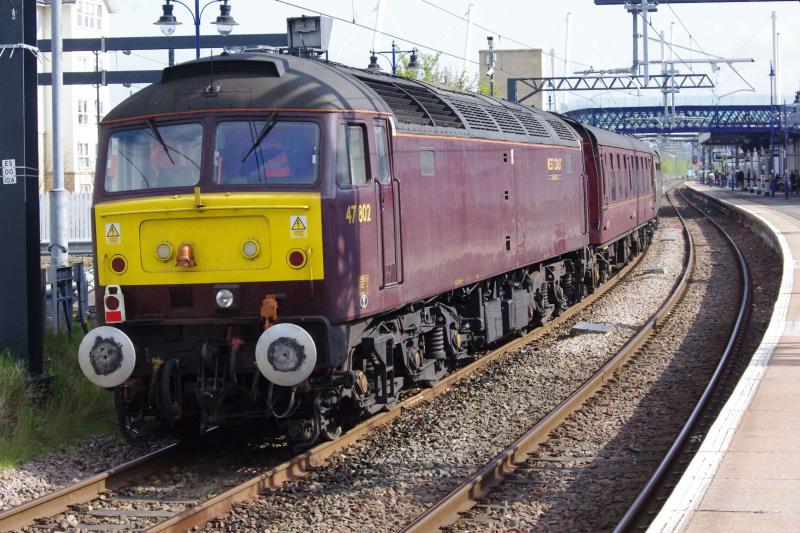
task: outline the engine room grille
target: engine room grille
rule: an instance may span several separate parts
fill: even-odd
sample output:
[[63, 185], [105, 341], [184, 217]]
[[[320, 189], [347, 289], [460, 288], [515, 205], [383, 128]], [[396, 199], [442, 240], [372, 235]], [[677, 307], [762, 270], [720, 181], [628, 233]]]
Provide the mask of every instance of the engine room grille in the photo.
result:
[[477, 129], [487, 131], [499, 132], [498, 126], [489, 114], [480, 106], [463, 100], [453, 99], [449, 99], [449, 103], [455, 107], [462, 115], [471, 129]]
[[499, 126], [504, 133], [509, 133], [521, 135], [526, 135], [527, 133], [523, 126], [512, 113], [504, 108], [498, 107], [488, 107], [487, 105], [486, 109]]
[[420, 85], [401, 83], [367, 77], [355, 76], [383, 98], [394, 113], [398, 122], [402, 123], [451, 128], [465, 128], [458, 117], [448, 105], [434, 93], [425, 87]]
[[573, 142], [576, 140], [573, 134], [566, 124], [561, 121], [556, 119], [548, 118], [546, 120], [550, 126], [554, 129], [559, 138], [562, 140]]
[[525, 127], [529, 135], [540, 137], [550, 138], [549, 132], [533, 113], [517, 111], [516, 116], [522, 123]]

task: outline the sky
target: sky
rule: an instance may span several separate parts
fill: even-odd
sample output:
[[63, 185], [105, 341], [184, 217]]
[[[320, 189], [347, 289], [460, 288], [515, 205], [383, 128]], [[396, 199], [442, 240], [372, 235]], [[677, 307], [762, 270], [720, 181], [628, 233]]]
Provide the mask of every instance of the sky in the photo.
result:
[[[384, 0], [383, 31], [393, 36], [401, 49], [419, 48], [424, 53], [442, 52], [439, 64], [459, 72], [466, 66], [470, 77], [478, 76], [478, 49], [486, 49], [486, 37], [493, 34], [496, 49], [538, 48], [555, 51], [557, 76], [590, 68], [601, 69], [630, 67], [632, 60], [632, 19], [622, 6], [597, 6], [590, 0]], [[769, 66], [772, 58], [772, 12], [776, 11], [781, 54], [778, 64], [781, 98], [791, 104], [800, 86], [800, 61], [792, 60], [791, 51], [800, 49], [800, 33], [791, 29], [800, 27], [800, 7], [797, 1], [749, 2], [742, 3], [661, 5], [651, 19], [650, 33], [665, 31], [668, 39], [672, 26], [675, 59], [700, 59], [703, 52], [727, 58], [753, 58], [756, 62], [733, 65], [743, 79], [728, 66], [690, 65], [695, 73], [709, 73], [716, 88], [686, 90], [677, 95], [676, 104], [769, 104]], [[372, 28], [376, 23], [377, 0], [290, 0], [293, 6], [274, 0], [229, 0], [232, 16], [238, 21], [234, 33], [285, 33], [287, 16], [314, 15], [319, 11]], [[111, 15], [111, 36], [161, 35], [154, 22], [161, 14], [162, 0], [119, 0], [120, 12]], [[340, 20], [334, 20], [329, 55], [332, 60], [353, 66], [367, 67], [374, 32]], [[658, 90], [638, 93], [618, 92], [578, 92], [568, 95], [569, 108], [627, 105], [656, 105], [662, 97]], [[109, 54], [107, 69], [155, 69], [166, 66], [166, 52], [136, 52], [132, 55]], [[176, 4], [174, 13], [181, 23], [175, 35], [194, 35], [189, 11]], [[203, 34], [216, 34], [213, 22], [220, 11], [215, 3], [204, 11], [200, 26]], [[442, 10], [464, 17], [471, 3], [473, 7], [469, 46], [465, 48], [468, 24], [463, 20]], [[116, 88], [111, 92], [115, 104], [136, 88]], [[377, 49], [390, 50], [392, 36], [378, 36]], [[661, 43], [650, 42], [650, 59], [661, 58]], [[177, 53], [178, 61], [194, 59], [194, 50]], [[679, 73], [690, 73], [689, 66], [678, 65]], [[660, 72], [661, 65], [651, 65], [651, 71]], [[569, 20], [567, 41], [567, 12]]]

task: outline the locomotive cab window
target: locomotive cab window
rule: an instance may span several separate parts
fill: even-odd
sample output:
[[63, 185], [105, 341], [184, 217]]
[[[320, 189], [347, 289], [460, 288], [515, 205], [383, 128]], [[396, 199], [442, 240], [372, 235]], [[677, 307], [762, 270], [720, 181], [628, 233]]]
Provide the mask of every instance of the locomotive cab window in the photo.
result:
[[161, 126], [149, 121], [149, 126], [119, 131], [109, 137], [104, 186], [107, 192], [135, 191], [162, 188], [190, 187], [199, 183], [202, 154], [202, 142], [203, 128], [201, 124], [194, 123]]
[[366, 184], [368, 180], [366, 149], [366, 138], [364, 126], [355, 124], [340, 124], [337, 138], [337, 154], [336, 158], [337, 164], [336, 171], [338, 184], [345, 186], [356, 186]]
[[216, 129], [214, 159], [214, 183], [225, 185], [254, 185], [258, 184], [309, 185], [316, 182], [319, 168], [319, 127], [314, 122], [275, 121], [269, 120], [230, 121], [219, 123]]
[[377, 179], [382, 183], [386, 183], [391, 179], [390, 160], [387, 141], [386, 128], [381, 124], [375, 124], [374, 129], [375, 142], [377, 165]]

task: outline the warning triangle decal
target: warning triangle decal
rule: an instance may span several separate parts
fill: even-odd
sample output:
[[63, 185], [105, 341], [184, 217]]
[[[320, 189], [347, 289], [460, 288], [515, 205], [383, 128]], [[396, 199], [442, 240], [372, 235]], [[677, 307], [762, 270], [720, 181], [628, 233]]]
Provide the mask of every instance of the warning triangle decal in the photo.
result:
[[111, 237], [111, 238], [120, 236], [119, 232], [116, 227], [116, 226], [112, 224], [109, 229], [107, 233], [107, 237]]
[[296, 217], [294, 222], [291, 228], [292, 230], [297, 231], [302, 231], [307, 229], [302, 220], [300, 217]]

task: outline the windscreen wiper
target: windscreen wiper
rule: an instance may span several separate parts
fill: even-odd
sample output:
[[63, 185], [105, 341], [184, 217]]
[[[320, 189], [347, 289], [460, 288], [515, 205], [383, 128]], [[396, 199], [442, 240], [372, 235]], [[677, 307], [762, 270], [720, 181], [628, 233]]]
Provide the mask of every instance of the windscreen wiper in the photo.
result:
[[145, 119], [156, 139], [160, 144], [165, 153], [169, 159], [172, 165], [175, 166], [175, 163], [169, 151], [168, 147], [154, 123], [150, 118]]
[[268, 134], [275, 125], [276, 123], [274, 119], [276, 113], [273, 112], [269, 117], [259, 133], [255, 139], [253, 144], [244, 156], [240, 162], [244, 163], [260, 144]]

